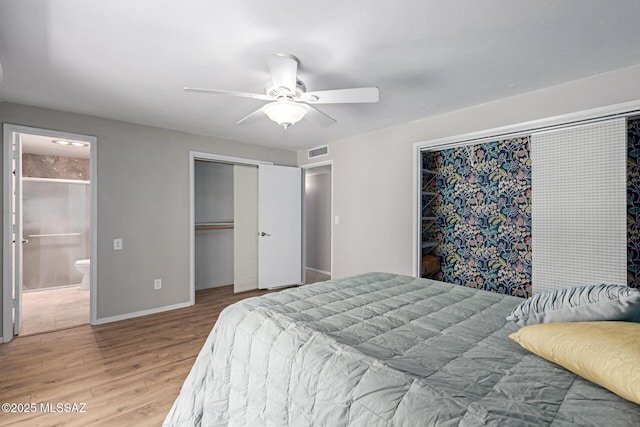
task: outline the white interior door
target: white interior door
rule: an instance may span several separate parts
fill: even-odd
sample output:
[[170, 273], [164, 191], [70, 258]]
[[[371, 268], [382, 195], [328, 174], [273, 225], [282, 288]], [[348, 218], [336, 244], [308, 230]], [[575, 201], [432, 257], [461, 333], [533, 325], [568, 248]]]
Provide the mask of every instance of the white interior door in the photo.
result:
[[258, 264], [258, 283], [260, 289], [280, 287], [289, 285], [300, 284], [302, 280], [302, 175], [301, 168], [269, 165], [259, 165], [258, 171], [259, 179], [258, 203], [259, 221], [259, 232], [258, 245], [259, 251]]
[[22, 280], [23, 264], [22, 260], [23, 248], [22, 206], [22, 175], [21, 166], [22, 150], [20, 138], [20, 134], [13, 132], [14, 150], [13, 167], [14, 171], [13, 178], [13, 187], [14, 191], [13, 198], [13, 249], [14, 253], [13, 274], [14, 322], [14, 336], [20, 333], [22, 318]]

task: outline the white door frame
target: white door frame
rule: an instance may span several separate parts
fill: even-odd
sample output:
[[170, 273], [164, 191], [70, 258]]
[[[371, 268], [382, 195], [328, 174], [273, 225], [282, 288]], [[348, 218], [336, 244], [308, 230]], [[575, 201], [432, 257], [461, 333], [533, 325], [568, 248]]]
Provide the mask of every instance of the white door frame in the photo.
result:
[[189, 258], [190, 262], [189, 283], [189, 305], [195, 304], [195, 161], [206, 161], [232, 164], [249, 165], [254, 165], [256, 166], [260, 164], [273, 165], [273, 162], [263, 161], [258, 160], [227, 156], [210, 153], [194, 151], [189, 151], [189, 223]]
[[[306, 173], [307, 169], [311, 169], [323, 166], [331, 166], [330, 189], [331, 194], [330, 197], [330, 216], [331, 220], [330, 229], [331, 236], [330, 237], [330, 275], [333, 279], [334, 253], [334, 226], [335, 222], [334, 211], [334, 172], [333, 159], [319, 162], [302, 165], [300, 166], [303, 170], [305, 174], [304, 180], [306, 181]], [[306, 258], [306, 191], [303, 191], [303, 207], [302, 220], [303, 218], [302, 227], [302, 236], [303, 266], [302, 264], [303, 272], [303, 284], [305, 278]]]
[[13, 135], [17, 133], [33, 134], [62, 139], [71, 139], [90, 143], [90, 257], [91, 261], [90, 268], [90, 324], [97, 325], [97, 190], [97, 138], [92, 136], [5, 123], [3, 127], [3, 168], [2, 172], [3, 182], [3, 277], [2, 291], [3, 319], [2, 342], [10, 342], [13, 338], [12, 301], [12, 290], [14, 285], [11, 272], [13, 262], [12, 249], [12, 215], [13, 209], [12, 190], [12, 149]]

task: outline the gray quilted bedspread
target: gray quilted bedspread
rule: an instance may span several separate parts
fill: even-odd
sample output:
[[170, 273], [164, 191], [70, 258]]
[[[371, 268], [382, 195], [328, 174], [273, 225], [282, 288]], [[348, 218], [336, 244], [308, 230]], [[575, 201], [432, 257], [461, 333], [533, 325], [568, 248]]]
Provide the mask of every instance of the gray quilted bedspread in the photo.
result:
[[169, 426], [433, 426], [616, 426], [640, 426], [640, 407], [526, 351], [507, 338], [517, 327], [505, 321], [505, 317], [522, 299], [440, 282], [382, 273], [368, 274], [305, 286], [242, 301], [226, 308], [217, 320], [165, 422]]

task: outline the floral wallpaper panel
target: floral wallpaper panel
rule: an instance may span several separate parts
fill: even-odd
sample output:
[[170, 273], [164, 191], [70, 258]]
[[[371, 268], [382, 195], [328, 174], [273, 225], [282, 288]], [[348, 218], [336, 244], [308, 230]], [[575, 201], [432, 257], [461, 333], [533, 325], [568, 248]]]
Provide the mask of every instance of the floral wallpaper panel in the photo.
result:
[[441, 270], [438, 274], [438, 280], [521, 297], [531, 297], [531, 169], [529, 137], [492, 142], [474, 146], [455, 148], [423, 154], [423, 167], [433, 172], [434, 180], [423, 180], [423, 191], [436, 193], [422, 217], [432, 216], [433, 220], [423, 221], [423, 240], [430, 240], [438, 243], [432, 252], [441, 258]]
[[628, 120], [627, 127], [628, 127], [627, 138], [627, 281], [627, 285], [631, 287], [640, 288], [640, 118]]

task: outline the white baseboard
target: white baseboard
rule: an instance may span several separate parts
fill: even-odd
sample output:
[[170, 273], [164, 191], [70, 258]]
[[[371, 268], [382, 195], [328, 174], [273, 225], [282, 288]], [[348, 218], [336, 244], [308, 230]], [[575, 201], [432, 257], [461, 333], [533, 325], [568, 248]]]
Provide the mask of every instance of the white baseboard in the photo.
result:
[[327, 271], [317, 269], [309, 267], [305, 267], [305, 270], [308, 270], [316, 272], [330, 276], [331, 276], [331, 273]]
[[164, 312], [187, 307], [194, 305], [189, 302], [183, 302], [185, 303], [180, 303], [156, 308], [134, 312], [120, 315], [113, 316], [102, 318], [97, 319], [96, 325], [104, 324], [113, 322], [123, 320]]

